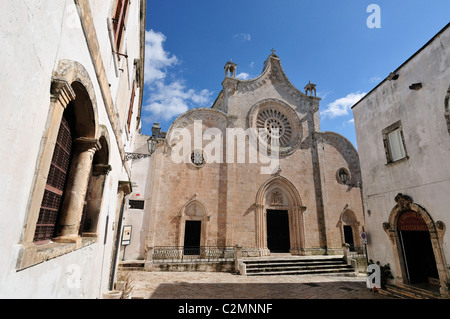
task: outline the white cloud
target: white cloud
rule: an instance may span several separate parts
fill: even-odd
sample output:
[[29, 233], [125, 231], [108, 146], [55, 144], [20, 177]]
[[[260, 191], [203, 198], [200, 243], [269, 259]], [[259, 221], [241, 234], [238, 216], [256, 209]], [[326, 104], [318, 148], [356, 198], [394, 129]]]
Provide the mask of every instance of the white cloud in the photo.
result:
[[236, 34], [232, 37], [237, 38], [244, 42], [245, 41], [250, 41], [251, 39], [251, 35], [248, 33], [238, 33], [240, 34]]
[[243, 72], [240, 73], [236, 76], [237, 78], [242, 80], [246, 80], [250, 78], [250, 74]]
[[370, 82], [375, 84], [381, 82], [383, 79], [381, 77], [375, 76], [371, 78], [370, 81]]
[[347, 123], [352, 124], [354, 124], [354, 119], [353, 118], [349, 120], [348, 119]]
[[350, 93], [345, 97], [338, 99], [327, 105], [327, 109], [320, 113], [326, 118], [333, 118], [348, 115], [350, 108], [362, 98], [367, 94], [363, 93], [355, 92], [357, 93]]
[[143, 114], [143, 120], [147, 122], [163, 120], [168, 121], [186, 111], [191, 107], [205, 106], [209, 103], [212, 92], [206, 89], [201, 90], [200, 92], [187, 88], [183, 80], [175, 78], [169, 83], [165, 81], [170, 68], [180, 63], [177, 57], [164, 50], [163, 46], [166, 36], [161, 33], [150, 30], [146, 32], [145, 82], [148, 90], [149, 96], [143, 109], [147, 114]]
[[163, 43], [166, 39], [165, 35], [159, 32], [157, 32], [150, 30], [146, 31], [145, 38], [145, 49], [146, 53], [145, 60], [145, 68], [144, 72], [145, 76], [145, 82], [150, 83], [154, 81], [164, 79], [166, 76], [165, 69], [172, 66], [177, 64], [178, 60], [176, 56], [169, 56], [169, 53], [163, 49]]

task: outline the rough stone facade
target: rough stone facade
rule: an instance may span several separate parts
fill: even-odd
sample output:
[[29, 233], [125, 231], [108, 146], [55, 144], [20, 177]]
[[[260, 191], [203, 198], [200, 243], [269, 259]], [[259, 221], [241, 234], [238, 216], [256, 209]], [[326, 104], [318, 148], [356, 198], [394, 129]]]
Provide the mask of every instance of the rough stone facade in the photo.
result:
[[[315, 96], [315, 86], [309, 82], [303, 93], [292, 85], [282, 69], [279, 57], [273, 53], [266, 59], [261, 75], [252, 80], [240, 80], [235, 77], [237, 65], [230, 62], [226, 63], [223, 88], [211, 108], [192, 109], [181, 115], [173, 122], [164, 139], [160, 139], [155, 152], [150, 159], [139, 159], [147, 162], [148, 178], [139, 182], [146, 186], [139, 189], [140, 196], [145, 197], [145, 218], [135, 217], [136, 210], [128, 210], [125, 216], [126, 223], [135, 221], [134, 229], [142, 229], [140, 236], [136, 235], [127, 252], [127, 259], [146, 259], [146, 249], [157, 246], [185, 246], [187, 223], [191, 221], [201, 222], [199, 246], [229, 246], [242, 245], [244, 256], [263, 256], [271, 253], [268, 237], [288, 234], [286, 250], [295, 255], [322, 254], [341, 254], [344, 237], [344, 226], [350, 226], [352, 239], [347, 241], [360, 246], [359, 236], [364, 224], [360, 187], [361, 178], [357, 151], [348, 140], [336, 133], [319, 131], [319, 98]], [[287, 212], [288, 225], [276, 230], [268, 230], [268, 215], [274, 212]], [[258, 134], [257, 129], [269, 130], [279, 129], [277, 136], [267, 135], [280, 144], [278, 152], [273, 148], [274, 142], [267, 146]], [[350, 179], [345, 186], [339, 179], [338, 172], [342, 167], [346, 170]], [[131, 173], [143, 177], [142, 172], [134, 170], [135, 160]], [[186, 140], [186, 131], [191, 138], [188, 144]], [[258, 143], [258, 156], [253, 156]], [[136, 199], [136, 194], [132, 193], [129, 199]], [[243, 139], [239, 132], [248, 133]], [[182, 162], [178, 163], [176, 159], [181, 156]], [[181, 144], [190, 146], [184, 149]]]

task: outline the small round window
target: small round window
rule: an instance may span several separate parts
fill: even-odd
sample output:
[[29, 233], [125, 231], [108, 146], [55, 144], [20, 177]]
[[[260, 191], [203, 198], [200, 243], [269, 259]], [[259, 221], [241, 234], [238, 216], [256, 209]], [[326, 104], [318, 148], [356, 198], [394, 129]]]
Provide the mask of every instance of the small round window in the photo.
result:
[[204, 166], [205, 162], [205, 159], [202, 152], [200, 151], [194, 151], [191, 155], [191, 163], [195, 165], [196, 167], [200, 167]]
[[337, 171], [336, 175], [337, 181], [341, 184], [345, 185], [349, 182], [350, 178], [350, 174], [348, 170], [345, 168], [341, 168]]

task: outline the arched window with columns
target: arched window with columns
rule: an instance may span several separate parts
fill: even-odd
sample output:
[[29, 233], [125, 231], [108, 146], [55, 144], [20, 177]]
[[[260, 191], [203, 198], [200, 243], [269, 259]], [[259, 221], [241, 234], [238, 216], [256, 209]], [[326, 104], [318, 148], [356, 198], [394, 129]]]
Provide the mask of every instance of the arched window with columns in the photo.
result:
[[[96, 99], [93, 85], [85, 68], [77, 62], [68, 60], [60, 60], [51, 78], [49, 111], [39, 153], [33, 187], [31, 191], [27, 210], [28, 214], [22, 238], [23, 251], [19, 256], [17, 268], [22, 269], [66, 253], [82, 246], [81, 236], [84, 231], [81, 227], [82, 223], [83, 211], [87, 211], [89, 195], [89, 179], [95, 173], [94, 156], [103, 146], [98, 136], [98, 120]], [[46, 246], [38, 249], [37, 247], [46, 244], [53, 245], [58, 242], [75, 244], [57, 248], [51, 247], [44, 252]]]

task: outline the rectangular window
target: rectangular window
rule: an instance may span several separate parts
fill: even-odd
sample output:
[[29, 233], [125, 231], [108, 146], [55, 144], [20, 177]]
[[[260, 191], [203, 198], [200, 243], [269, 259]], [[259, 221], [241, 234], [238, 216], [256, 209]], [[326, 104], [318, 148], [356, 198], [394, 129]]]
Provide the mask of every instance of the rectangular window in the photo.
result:
[[144, 200], [129, 200], [129, 208], [132, 209], [144, 209]]
[[126, 18], [129, 4], [129, 0], [117, 0], [117, 3], [115, 12], [113, 20], [113, 26], [115, 45], [117, 52], [118, 53], [119, 53], [122, 42], [124, 32], [126, 28]]
[[135, 83], [133, 80], [133, 83], [131, 97], [128, 114], [127, 124], [128, 132], [130, 132], [130, 129], [132, 117], [133, 111], [133, 107], [135, 96]]
[[392, 132], [388, 134], [389, 147], [390, 147], [391, 160], [394, 162], [401, 159], [405, 157], [406, 155], [403, 143], [400, 129], [397, 129]]
[[407, 158], [407, 155], [404, 143], [404, 139], [400, 120], [387, 128], [383, 130], [383, 137], [387, 162], [389, 164], [398, 161], [402, 159]]

